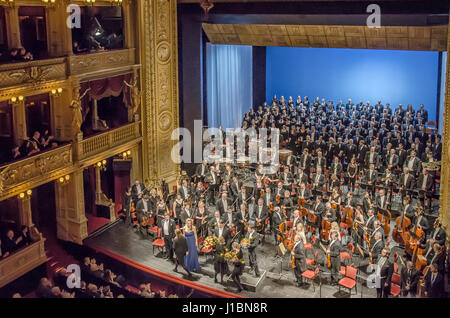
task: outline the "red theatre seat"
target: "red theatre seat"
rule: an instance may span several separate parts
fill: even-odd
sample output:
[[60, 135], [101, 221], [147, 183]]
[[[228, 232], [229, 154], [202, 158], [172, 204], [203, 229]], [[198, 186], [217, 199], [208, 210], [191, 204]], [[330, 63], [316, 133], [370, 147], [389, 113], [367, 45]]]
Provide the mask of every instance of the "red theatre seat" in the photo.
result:
[[153, 249], [153, 255], [154, 253], [155, 247], [159, 248], [157, 249], [161, 251], [162, 251], [165, 245], [164, 240], [165, 239], [161, 238], [161, 229], [158, 229], [157, 234], [158, 232], [158, 237], [157, 239], [153, 241], [152, 245]]
[[313, 289], [314, 292], [315, 290], [315, 288], [314, 281], [318, 275], [319, 273], [319, 269], [317, 266], [314, 271], [312, 270], [307, 270], [302, 273], [302, 277], [303, 277], [311, 281], [312, 281]]
[[351, 266], [346, 266], [345, 273], [345, 277], [341, 279], [338, 283], [340, 291], [341, 286], [349, 290], [350, 294], [351, 294], [352, 289], [355, 288], [356, 293], [357, 292], [356, 287], [357, 289], [357, 284], [356, 282], [358, 269]]
[[396, 297], [400, 295], [401, 289], [401, 276], [397, 273], [393, 273], [391, 280], [391, 295], [395, 296]]

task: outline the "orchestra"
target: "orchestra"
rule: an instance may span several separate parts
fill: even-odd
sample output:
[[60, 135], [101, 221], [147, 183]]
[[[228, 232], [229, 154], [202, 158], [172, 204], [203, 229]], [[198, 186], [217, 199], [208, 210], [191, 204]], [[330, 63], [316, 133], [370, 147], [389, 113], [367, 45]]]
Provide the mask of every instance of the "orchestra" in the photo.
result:
[[[259, 277], [258, 255], [259, 245], [273, 246], [275, 254], [281, 243], [290, 255], [296, 285], [301, 283], [301, 275], [308, 267], [305, 263], [305, 247], [308, 243], [323, 253], [323, 265], [331, 274], [331, 283], [336, 286], [341, 278], [341, 253], [350, 250], [350, 245], [356, 248], [353, 256], [375, 268], [383, 285], [376, 289], [378, 297], [388, 297], [393, 270], [393, 248], [407, 260], [398, 272], [402, 277], [402, 295], [420, 295], [420, 281], [425, 285], [425, 277], [437, 277], [432, 270], [443, 275], [445, 258], [445, 233], [440, 224], [437, 211], [439, 197], [440, 151], [434, 142], [440, 143], [440, 136], [424, 131], [424, 111], [405, 110], [400, 106], [393, 111], [388, 104], [382, 105], [380, 101], [374, 106], [362, 102], [356, 105], [349, 99], [346, 105], [315, 101], [311, 103], [299, 96], [296, 103], [286, 104], [286, 100], [274, 98], [271, 104], [246, 113], [241, 129], [269, 127], [280, 131], [280, 165], [274, 174], [264, 173], [262, 163], [233, 163], [205, 158], [191, 175], [183, 174], [178, 181], [177, 191], [165, 200], [158, 194], [136, 181], [129, 192], [140, 225], [144, 218], [155, 218], [154, 224], [167, 224], [159, 220], [168, 217], [181, 229], [188, 219], [193, 219], [198, 238], [203, 242], [209, 235], [221, 239], [215, 252], [216, 276], [220, 274], [223, 282], [224, 266], [223, 249], [232, 249], [241, 254], [243, 250], [248, 258], [247, 266]], [[234, 279], [239, 290], [243, 288], [239, 279], [242, 272], [242, 264], [235, 264]], [[244, 239], [251, 243], [241, 249], [235, 245]]]

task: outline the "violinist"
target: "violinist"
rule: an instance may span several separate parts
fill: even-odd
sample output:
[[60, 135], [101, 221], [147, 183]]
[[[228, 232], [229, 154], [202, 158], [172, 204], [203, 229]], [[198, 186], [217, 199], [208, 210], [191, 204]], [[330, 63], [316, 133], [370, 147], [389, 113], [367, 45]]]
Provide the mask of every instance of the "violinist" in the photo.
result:
[[407, 217], [411, 220], [413, 219], [414, 215], [414, 209], [412, 205], [410, 203], [411, 199], [407, 196], [406, 195], [403, 199], [402, 204], [403, 202], [402, 210], [401, 210], [403, 215]]
[[225, 227], [225, 223], [224, 219], [220, 219], [218, 225], [213, 232], [216, 238], [217, 237], [218, 238], [223, 237], [225, 241], [225, 245], [228, 247], [230, 246], [231, 242], [231, 234], [229, 229], [226, 225]]
[[414, 216], [411, 224], [411, 228], [414, 229], [418, 228], [425, 232], [426, 233], [428, 233], [429, 229], [429, 223], [427, 219], [423, 214], [424, 208], [425, 207], [421, 206], [414, 212]]
[[299, 223], [300, 225], [302, 220], [301, 218], [299, 210], [295, 209], [297, 210], [294, 210], [293, 214], [292, 219], [291, 219], [293, 223], [292, 227], [295, 228]]
[[275, 194], [274, 192], [275, 197], [281, 199], [282, 196], [283, 198], [284, 191], [283, 186], [281, 182], [278, 182], [277, 184], [277, 188], [275, 190]]
[[305, 249], [304, 247], [306, 243], [306, 237], [300, 233], [297, 233], [294, 240], [295, 242], [294, 247], [293, 247], [291, 252], [291, 256], [294, 260], [294, 274], [296, 279], [296, 283], [297, 287], [300, 287], [301, 282], [302, 278], [302, 273], [307, 270], [306, 263], [306, 258]]
[[339, 238], [338, 240], [339, 234], [339, 232], [333, 231], [331, 233], [331, 240], [327, 250], [327, 255], [331, 256], [330, 257], [331, 267], [331, 279], [332, 285], [336, 285], [340, 278], [339, 269], [340, 271], [340, 260], [341, 244]]
[[124, 222], [127, 222], [128, 225], [128, 221], [130, 225], [132, 224], [131, 215], [131, 206], [132, 200], [131, 187], [127, 187], [127, 191], [126, 192], [123, 196], [122, 203], [122, 208], [125, 213], [125, 217]]
[[435, 243], [437, 243], [442, 246], [445, 244], [446, 237], [446, 233], [442, 228], [442, 227], [441, 223], [439, 219], [436, 219], [434, 223], [434, 228], [431, 232], [428, 241], [427, 239], [427, 243], [432, 245]]
[[240, 223], [241, 217], [241, 215], [237, 213], [239, 212], [233, 212], [233, 210], [231, 206], [229, 206], [226, 213], [222, 216], [222, 218], [227, 227], [230, 229], [230, 233], [234, 228], [235, 230]]
[[341, 196], [337, 187], [333, 187], [335, 188], [332, 188], [332, 192], [329, 198], [329, 201], [334, 210], [337, 210], [341, 205], [342, 200]]
[[262, 177], [257, 177], [255, 186], [253, 192], [253, 196], [259, 199], [264, 192], [265, 187], [263, 182], [261, 178]]
[[212, 235], [218, 227], [221, 220], [220, 212], [217, 209], [214, 213], [214, 216], [209, 220], [208, 225], [210, 235]]
[[312, 183], [313, 189], [315, 193], [321, 193], [323, 190], [323, 186], [325, 183], [325, 177], [322, 173], [322, 169], [320, 168], [319, 168], [315, 171], [317, 171], [312, 177]]
[[136, 209], [137, 218], [139, 222], [139, 224], [142, 224], [144, 216], [146, 218], [154, 216], [151, 210], [151, 208], [150, 199], [148, 195], [144, 195], [142, 199], [137, 202]]
[[323, 217], [326, 221], [330, 222], [334, 222], [336, 219], [336, 212], [332, 207], [330, 202], [326, 202], [325, 207], [325, 211], [323, 215]]
[[259, 233], [264, 233], [265, 221], [268, 216], [268, 213], [267, 208], [264, 204], [263, 200], [259, 199], [254, 211], [253, 210], [252, 219], [253, 223], [255, 224]]
[[290, 216], [294, 208], [294, 204], [291, 197], [290, 198], [290, 193], [287, 189], [285, 192], [284, 190], [284, 196], [282, 200], [281, 201], [281, 205], [284, 206], [285, 209], [287, 214], [287, 218], [290, 218]]
[[295, 182], [298, 186], [299, 185], [302, 183], [307, 183], [308, 179], [308, 177], [306, 173], [304, 173], [304, 170], [300, 167], [299, 167], [295, 176]]
[[306, 187], [305, 183], [301, 183], [297, 194], [299, 199], [305, 200], [309, 200], [312, 196], [311, 191]]
[[271, 188], [268, 186], [266, 186], [264, 195], [263, 196], [264, 205], [269, 208], [272, 204], [273, 206], [274, 198], [271, 192]]
[[286, 219], [285, 219], [283, 213], [282, 215], [280, 207], [276, 206], [274, 209], [274, 213], [272, 213], [272, 218], [274, 241], [277, 246], [281, 241], [285, 234], [281, 232], [280, 228], [280, 224], [284, 223]]
[[233, 197], [237, 197], [240, 195], [242, 186], [242, 181], [241, 183], [235, 175], [233, 178], [233, 180], [230, 185], [231, 195], [232, 193]]
[[249, 218], [248, 207], [248, 205], [244, 203], [240, 205], [240, 210], [236, 213], [239, 213], [241, 216], [237, 229], [242, 235], [247, 230]]
[[371, 236], [370, 237], [371, 245], [372, 247], [375, 241], [375, 237], [376, 233], [380, 233], [381, 237], [383, 240], [384, 243], [384, 235], [385, 235], [383, 227], [382, 227], [380, 222], [377, 218], [373, 223], [374, 228], [373, 229]]
[[378, 267], [375, 267], [376, 271], [376, 275], [378, 279], [377, 282], [379, 282], [379, 286], [377, 286], [377, 298], [388, 298], [390, 292], [390, 288], [392, 275], [394, 271], [394, 267], [393, 263], [389, 260], [390, 252], [390, 248], [383, 248], [381, 254], [376, 263]]
[[216, 209], [219, 210], [221, 215], [225, 215], [224, 214], [228, 209], [229, 205], [230, 207], [234, 204], [233, 203], [228, 197], [228, 196], [227, 192], [223, 192], [221, 196], [216, 202]]
[[390, 189], [393, 183], [396, 183], [396, 179], [394, 175], [392, 173], [390, 168], [386, 168], [385, 171], [385, 172], [382, 176], [380, 182], [381, 180], [381, 184], [382, 185], [378, 186], [386, 189]]
[[182, 181], [182, 186], [179, 188], [178, 193], [183, 199], [184, 200], [188, 200], [190, 197], [191, 199], [192, 191], [189, 185], [188, 184], [187, 179]]
[[247, 193], [246, 187], [242, 187], [241, 186], [240, 191], [237, 197], [237, 204], [242, 205], [240, 204], [247, 203], [251, 198], [252, 197], [248, 194]]
[[338, 156], [334, 156], [333, 162], [331, 165], [330, 173], [333, 175], [340, 176], [342, 172], [343, 168], [341, 163], [339, 160]]
[[195, 176], [196, 177], [195, 179], [200, 181], [203, 182], [205, 181], [205, 178], [208, 172], [208, 166], [206, 160], [202, 160], [202, 162], [201, 164], [197, 166]]
[[364, 194], [363, 203], [363, 208], [366, 213], [368, 213], [368, 210], [372, 208], [373, 208], [372, 200], [371, 200], [369, 192], [366, 191]]
[[373, 194], [375, 190], [375, 185], [378, 179], [378, 172], [379, 171], [375, 170], [375, 165], [371, 163], [365, 175], [366, 189], [368, 191]]
[[304, 148], [303, 150], [303, 154], [300, 156], [300, 160], [299, 165], [302, 170], [302, 171], [306, 171], [307, 174], [309, 174], [309, 170], [307, 170], [311, 165], [312, 158], [310, 154], [309, 153], [308, 148]]
[[374, 243], [373, 243], [369, 252], [370, 262], [372, 264], [373, 264], [379, 261], [378, 260], [384, 247], [384, 244], [382, 239], [382, 235], [380, 232], [376, 232], [374, 236]]
[[180, 219], [183, 226], [185, 226], [187, 218], [188, 219], [194, 219], [195, 215], [195, 211], [191, 210], [191, 205], [189, 201], [188, 201], [184, 203], [184, 207], [180, 215]]
[[390, 204], [389, 200], [386, 195], [384, 189], [380, 189], [378, 193], [375, 198], [375, 204], [379, 211], [380, 210], [386, 211], [388, 208], [388, 207]]
[[285, 166], [284, 169], [283, 173], [281, 173], [279, 177], [284, 187], [285, 188], [289, 187], [293, 181], [294, 178], [293, 177], [288, 166]]

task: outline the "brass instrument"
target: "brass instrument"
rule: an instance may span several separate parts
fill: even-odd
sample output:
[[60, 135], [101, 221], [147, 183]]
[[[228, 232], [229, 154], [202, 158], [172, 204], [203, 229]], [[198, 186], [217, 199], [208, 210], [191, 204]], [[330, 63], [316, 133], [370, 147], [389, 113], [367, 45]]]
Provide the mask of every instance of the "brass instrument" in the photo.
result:
[[440, 170], [441, 165], [441, 161], [437, 162], [422, 162], [422, 167], [427, 169], [429, 171], [433, 171]]

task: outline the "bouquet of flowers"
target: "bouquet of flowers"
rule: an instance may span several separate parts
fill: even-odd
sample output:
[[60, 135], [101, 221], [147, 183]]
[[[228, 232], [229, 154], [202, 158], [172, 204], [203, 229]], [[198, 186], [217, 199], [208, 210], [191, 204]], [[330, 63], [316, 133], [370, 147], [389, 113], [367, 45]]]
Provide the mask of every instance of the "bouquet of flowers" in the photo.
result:
[[242, 248], [246, 248], [249, 247], [250, 243], [250, 242], [247, 238], [243, 238], [240, 243], [240, 244]]
[[225, 253], [224, 258], [230, 263], [236, 263], [240, 262], [240, 263], [244, 264], [244, 259], [239, 259], [236, 252], [232, 251], [229, 251]]
[[204, 239], [204, 245], [203, 243], [204, 248], [209, 249], [213, 249], [218, 243], [218, 239], [213, 235], [206, 237], [205, 241]]

